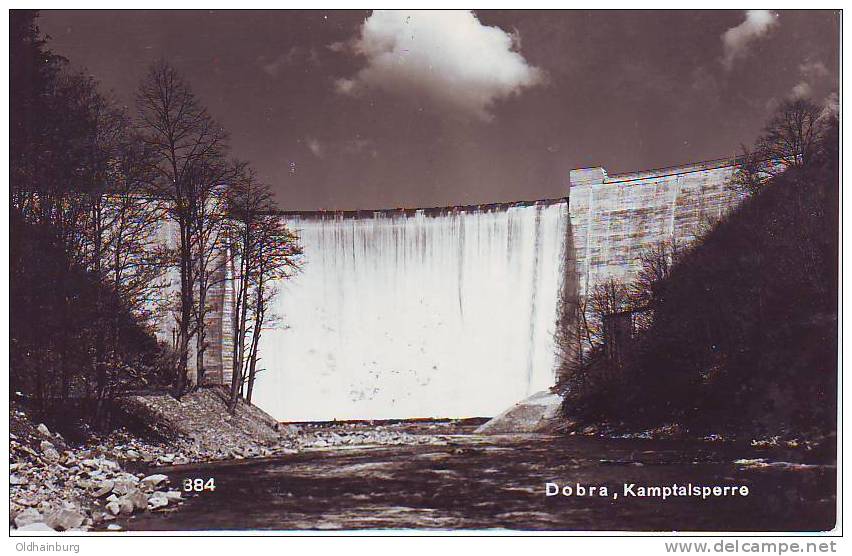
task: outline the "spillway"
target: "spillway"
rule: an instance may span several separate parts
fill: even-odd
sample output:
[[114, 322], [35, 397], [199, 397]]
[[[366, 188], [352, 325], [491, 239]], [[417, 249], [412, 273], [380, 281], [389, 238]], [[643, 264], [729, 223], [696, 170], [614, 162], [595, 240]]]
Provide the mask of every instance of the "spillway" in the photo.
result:
[[528, 395], [553, 385], [555, 364], [554, 335], [569, 213], [566, 199], [522, 204], [423, 210], [286, 214], [284, 218], [299, 233], [304, 252], [304, 267], [296, 277], [278, 284], [279, 292], [271, 309], [279, 322], [262, 334], [255, 402], [280, 421], [491, 416]]

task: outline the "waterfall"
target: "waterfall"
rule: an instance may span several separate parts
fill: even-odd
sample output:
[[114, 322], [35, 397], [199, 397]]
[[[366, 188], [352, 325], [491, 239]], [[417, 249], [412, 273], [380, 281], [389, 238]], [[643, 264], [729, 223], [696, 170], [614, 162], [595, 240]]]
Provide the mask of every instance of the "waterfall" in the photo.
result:
[[271, 309], [281, 322], [263, 332], [255, 402], [280, 420], [309, 420], [492, 416], [531, 393], [551, 386], [554, 381], [554, 339], [568, 212], [566, 200], [540, 203], [409, 211], [286, 214], [285, 220], [299, 232], [304, 251], [304, 268], [298, 276], [277, 285], [280, 291]]

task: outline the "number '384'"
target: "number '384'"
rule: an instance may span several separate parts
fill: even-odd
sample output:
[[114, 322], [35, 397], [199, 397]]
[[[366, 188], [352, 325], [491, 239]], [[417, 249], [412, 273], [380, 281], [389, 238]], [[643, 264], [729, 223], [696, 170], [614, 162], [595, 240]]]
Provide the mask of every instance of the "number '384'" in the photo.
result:
[[183, 481], [183, 491], [188, 492], [192, 492], [215, 491], [216, 487], [214, 478], [212, 477], [207, 479], [201, 478], [185, 478]]

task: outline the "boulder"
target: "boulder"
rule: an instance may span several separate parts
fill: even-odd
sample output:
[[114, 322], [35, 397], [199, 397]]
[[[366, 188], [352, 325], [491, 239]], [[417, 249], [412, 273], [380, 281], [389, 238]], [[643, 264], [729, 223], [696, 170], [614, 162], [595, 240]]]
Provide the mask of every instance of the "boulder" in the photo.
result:
[[40, 444], [40, 448], [45, 459], [50, 462], [57, 462], [60, 458], [60, 454], [55, 448], [53, 444], [47, 441], [42, 441]]
[[116, 471], [120, 470], [120, 465], [116, 462], [111, 460], [105, 459], [100, 459], [99, 462], [99, 466], [109, 470]]
[[52, 435], [51, 434], [49, 430], [44, 423], [40, 423], [37, 427], [38, 432], [43, 435], [48, 437]]
[[15, 526], [19, 528], [19, 529], [27, 525], [34, 523], [42, 522], [43, 518], [40, 512], [34, 508], [27, 508], [18, 514], [14, 519]]
[[106, 506], [107, 511], [111, 513], [113, 515], [118, 515], [121, 511], [121, 505], [116, 501], [110, 501]]
[[11, 474], [9, 478], [9, 484], [14, 486], [17, 485], [25, 485], [29, 483], [28, 478], [15, 474]]
[[45, 523], [52, 528], [56, 530], [63, 531], [79, 527], [83, 524], [85, 517], [83, 514], [75, 510], [63, 508], [48, 515], [45, 520]]
[[145, 510], [148, 506], [148, 498], [145, 494], [138, 490], [135, 490], [119, 498], [119, 504], [123, 504], [124, 502], [128, 502], [132, 504], [133, 510]]
[[150, 496], [147, 501], [148, 504], [147, 507], [152, 510], [168, 506], [169, 501], [165, 494], [161, 492], [156, 492]]
[[135, 504], [130, 500], [126, 498], [122, 497], [118, 501], [117, 503], [119, 507], [119, 514], [127, 516], [132, 514], [135, 508]]
[[114, 523], [112, 523], [107, 526], [107, 528], [108, 530], [113, 531], [121, 530], [123, 528], [119, 525]]
[[136, 484], [132, 481], [125, 478], [118, 480], [114, 481], [112, 492], [120, 496], [125, 495], [138, 490]]
[[171, 502], [180, 501], [182, 498], [182, 492], [175, 490], [169, 490], [164, 493], [164, 496]]
[[155, 474], [144, 477], [141, 481], [142, 486], [151, 489], [155, 489], [162, 484], [168, 482], [169, 478], [163, 474]]
[[114, 490], [115, 482], [111, 480], [105, 480], [100, 483], [97, 489], [93, 494], [94, 497], [99, 498], [105, 496], [109, 494]]
[[479, 434], [543, 433], [553, 431], [559, 422], [559, 413], [562, 402], [562, 397], [549, 391], [541, 391], [519, 402], [512, 407], [477, 428], [475, 432]]

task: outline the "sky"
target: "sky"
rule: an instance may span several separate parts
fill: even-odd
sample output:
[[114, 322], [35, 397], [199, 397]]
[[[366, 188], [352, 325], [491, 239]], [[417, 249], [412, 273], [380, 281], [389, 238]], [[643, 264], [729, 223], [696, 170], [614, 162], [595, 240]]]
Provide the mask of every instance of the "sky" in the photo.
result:
[[233, 156], [249, 161], [273, 188], [284, 210], [353, 209], [444, 206], [566, 197], [570, 169], [602, 165], [609, 174], [655, 168], [735, 155], [741, 144], [752, 144], [775, 107], [788, 98], [806, 98], [828, 106], [837, 103], [840, 31], [840, 13], [828, 11], [469, 11], [439, 12], [292, 11], [43, 11], [39, 23], [52, 49], [94, 76], [118, 101], [133, 110], [135, 90], [152, 62], [162, 58], [176, 67], [217, 120], [230, 132]]

